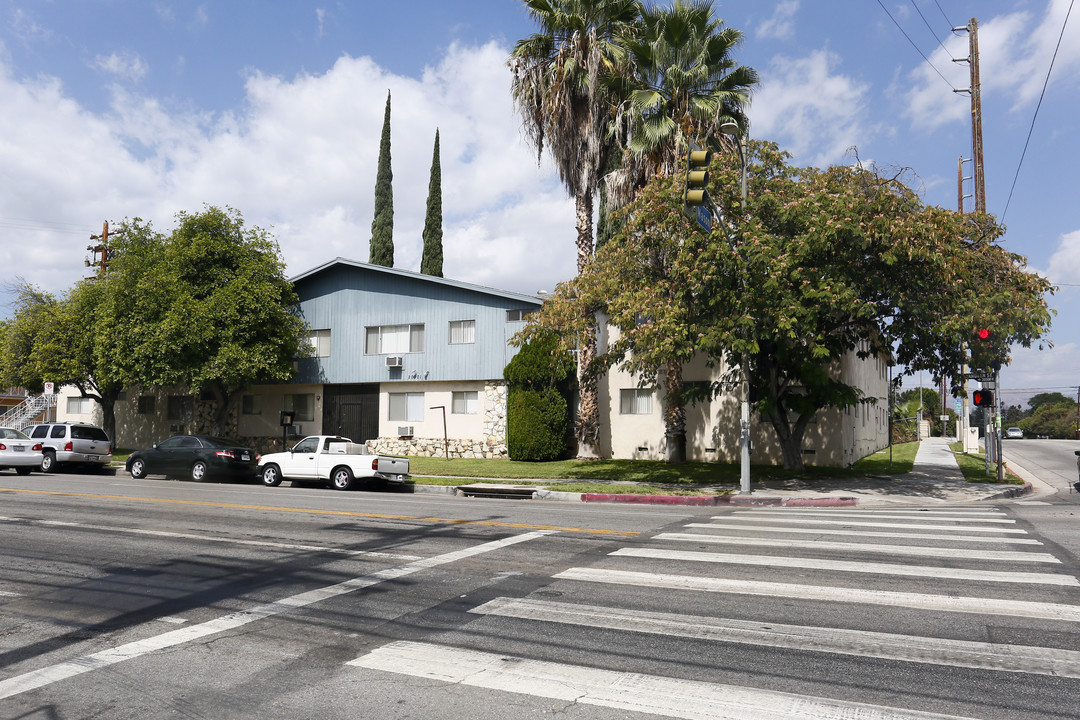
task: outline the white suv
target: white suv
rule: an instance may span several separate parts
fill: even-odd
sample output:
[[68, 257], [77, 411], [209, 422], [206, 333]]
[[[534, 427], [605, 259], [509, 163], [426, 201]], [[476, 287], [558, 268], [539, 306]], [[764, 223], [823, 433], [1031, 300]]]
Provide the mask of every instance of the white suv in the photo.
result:
[[41, 442], [43, 455], [40, 469], [44, 472], [54, 471], [58, 464], [79, 464], [99, 469], [109, 464], [112, 458], [112, 445], [106, 433], [100, 428], [92, 425], [76, 423], [49, 423], [29, 426], [23, 431], [30, 438]]

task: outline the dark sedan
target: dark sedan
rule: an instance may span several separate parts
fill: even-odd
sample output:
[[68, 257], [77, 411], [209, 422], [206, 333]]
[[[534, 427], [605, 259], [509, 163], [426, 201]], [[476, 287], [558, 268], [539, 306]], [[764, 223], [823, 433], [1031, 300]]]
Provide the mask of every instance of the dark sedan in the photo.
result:
[[126, 468], [133, 478], [142, 478], [149, 474], [160, 474], [168, 476], [187, 476], [198, 482], [213, 478], [225, 478], [243, 480], [253, 480], [257, 475], [258, 455], [253, 449], [242, 447], [232, 441], [206, 436], [179, 435], [171, 437], [147, 449], [133, 452], [126, 461]]

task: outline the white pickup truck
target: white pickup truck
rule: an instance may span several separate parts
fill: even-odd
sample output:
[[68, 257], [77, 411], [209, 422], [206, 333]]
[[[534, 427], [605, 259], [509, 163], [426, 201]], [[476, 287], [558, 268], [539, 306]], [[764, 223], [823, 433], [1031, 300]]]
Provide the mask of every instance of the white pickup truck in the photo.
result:
[[401, 457], [367, 454], [365, 445], [353, 443], [348, 437], [318, 435], [306, 437], [288, 451], [263, 455], [259, 460], [258, 471], [264, 485], [268, 487], [276, 487], [286, 480], [328, 483], [337, 490], [348, 490], [356, 484], [357, 479], [377, 479], [388, 483], [401, 484], [409, 479], [409, 460]]

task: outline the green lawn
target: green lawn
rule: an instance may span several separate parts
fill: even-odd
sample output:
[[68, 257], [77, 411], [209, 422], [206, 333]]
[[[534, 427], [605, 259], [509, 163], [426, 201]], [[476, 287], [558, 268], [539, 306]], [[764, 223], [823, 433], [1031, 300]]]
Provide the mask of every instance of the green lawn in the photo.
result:
[[[670, 465], [660, 461], [624, 460], [566, 460], [538, 463], [496, 459], [449, 459], [434, 457], [410, 457], [410, 470], [417, 482], [425, 484], [460, 484], [471, 481], [495, 480], [519, 483], [531, 481], [553, 490], [576, 492], [600, 492], [611, 489], [611, 484], [633, 484], [619, 487], [619, 492], [642, 492], [731, 491], [738, 487], [740, 479], [740, 464], [691, 462], [680, 465]], [[808, 467], [799, 473], [774, 466], [752, 465], [751, 476], [754, 481], [800, 479], [804, 480], [844, 478], [905, 473], [911, 471], [918, 443], [894, 446], [891, 463], [888, 450], [868, 456], [849, 468]]]
[[[990, 483], [997, 483], [996, 467], [991, 466], [991, 475], [986, 474], [985, 453], [968, 454], [963, 452], [963, 442], [949, 445], [956, 455], [957, 462], [967, 482]], [[1007, 470], [1007, 465], [1005, 482], [1009, 484], [1024, 484], [1023, 480]]]

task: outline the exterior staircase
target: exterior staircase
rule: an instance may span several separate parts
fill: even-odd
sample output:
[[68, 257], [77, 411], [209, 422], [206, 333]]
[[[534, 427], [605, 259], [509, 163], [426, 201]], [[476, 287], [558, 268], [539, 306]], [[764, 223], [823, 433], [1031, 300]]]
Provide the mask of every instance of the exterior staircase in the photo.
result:
[[24, 401], [10, 408], [0, 416], [0, 427], [8, 427], [20, 430], [31, 424], [43, 414], [48, 409], [56, 406], [56, 394], [45, 395], [27, 396]]

